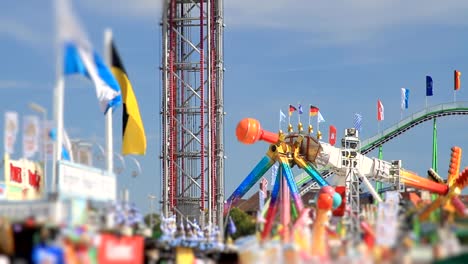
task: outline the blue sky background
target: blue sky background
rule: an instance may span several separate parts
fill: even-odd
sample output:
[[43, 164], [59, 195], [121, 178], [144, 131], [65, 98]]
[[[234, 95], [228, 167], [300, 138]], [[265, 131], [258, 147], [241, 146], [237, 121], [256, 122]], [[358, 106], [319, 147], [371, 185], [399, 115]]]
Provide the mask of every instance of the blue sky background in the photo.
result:
[[[462, 71], [462, 88], [457, 93], [457, 100], [468, 101], [468, 34], [468, 2], [461, 0], [389, 1], [360, 0], [356, 1], [256, 0], [225, 1], [225, 93], [226, 197], [230, 194], [267, 151], [267, 144], [242, 145], [235, 139], [235, 128], [238, 121], [245, 117], [258, 118], [265, 129], [278, 131], [279, 108], [286, 113], [288, 104], [317, 105], [327, 122], [321, 124], [325, 139], [328, 134], [328, 125], [336, 125], [340, 138], [344, 129], [352, 126], [353, 115], [357, 112], [363, 114], [363, 140], [377, 133], [376, 100], [381, 99], [385, 107], [385, 118], [380, 128], [391, 126], [400, 120], [400, 87], [411, 89], [409, 109], [404, 112], [404, 117], [425, 107], [425, 75], [432, 75], [434, 82], [434, 96], [429, 98], [429, 104], [435, 104], [453, 101], [453, 69]], [[161, 52], [160, 1], [143, 0], [125, 1], [84, 0], [73, 1], [75, 11], [79, 16], [94, 46], [102, 53], [104, 28], [110, 27], [138, 99], [148, 139], [147, 156], [137, 157], [143, 168], [143, 173], [135, 179], [130, 178], [130, 168], [119, 177], [119, 187], [129, 186], [132, 199], [145, 211], [149, 206], [147, 194], [155, 194], [160, 198], [160, 117], [159, 112], [161, 81], [159, 69]], [[29, 101], [43, 104], [52, 115], [53, 87], [55, 80], [54, 20], [53, 1], [30, 1], [1, 1], [0, 6], [0, 102], [2, 111], [13, 110], [23, 115], [34, 113], [28, 108]], [[104, 146], [104, 118], [99, 109], [93, 84], [80, 76], [66, 79], [65, 125], [71, 138], [95, 139]], [[432, 134], [431, 121], [413, 129], [384, 146], [384, 159], [402, 159], [404, 167], [424, 175], [431, 162]], [[468, 152], [468, 116], [438, 119], [440, 175], [446, 176], [451, 147], [457, 145]], [[121, 107], [114, 115], [114, 148], [120, 151]], [[16, 159], [21, 156], [21, 137], [16, 143]], [[462, 167], [468, 166], [468, 157], [464, 155]]]

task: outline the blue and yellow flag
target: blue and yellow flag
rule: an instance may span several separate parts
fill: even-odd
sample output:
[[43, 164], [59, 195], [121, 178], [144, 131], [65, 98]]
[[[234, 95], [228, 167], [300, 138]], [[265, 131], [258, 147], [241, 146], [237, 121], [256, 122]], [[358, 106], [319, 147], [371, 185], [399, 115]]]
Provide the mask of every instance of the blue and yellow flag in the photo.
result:
[[111, 68], [112, 72], [119, 84], [122, 92], [123, 105], [122, 122], [122, 154], [125, 155], [129, 154], [138, 155], [145, 155], [146, 151], [146, 137], [144, 128], [139, 109], [137, 100], [130, 82], [117, 50], [112, 40], [110, 43], [111, 55]]

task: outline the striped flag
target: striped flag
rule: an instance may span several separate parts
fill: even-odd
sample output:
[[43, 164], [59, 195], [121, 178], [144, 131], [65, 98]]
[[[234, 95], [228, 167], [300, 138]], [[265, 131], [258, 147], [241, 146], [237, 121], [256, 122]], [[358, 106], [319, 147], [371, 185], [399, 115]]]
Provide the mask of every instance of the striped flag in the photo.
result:
[[354, 127], [357, 131], [361, 132], [362, 126], [362, 115], [357, 113], [354, 115], [354, 119], [353, 121]]
[[73, 11], [69, 0], [55, 1], [56, 5], [58, 28], [58, 37], [63, 49], [63, 74], [66, 76], [76, 74], [80, 74], [92, 80], [95, 86], [97, 97], [102, 111], [106, 113], [108, 109], [117, 107], [122, 103], [122, 99], [120, 87], [108, 67], [92, 46], [84, 29], [80, 27], [80, 21]]
[[297, 110], [295, 106], [294, 108], [294, 106], [290, 104], [289, 107], [289, 116], [291, 116], [293, 112]]
[[310, 104], [309, 116], [316, 116], [318, 114], [319, 110], [319, 108], [315, 106], [311, 105]]
[[109, 41], [106, 45], [107, 49], [110, 50], [111, 56], [111, 71], [119, 84], [121, 89], [123, 102], [122, 123], [122, 154], [125, 155], [131, 154], [136, 155], [145, 155], [146, 151], [146, 135], [139, 108], [137, 99], [127, 73], [118, 52], [112, 39], [109, 39]]
[[378, 110], [377, 115], [377, 120], [379, 121], [383, 121], [384, 119], [384, 107], [381, 101], [382, 100], [378, 100], [377, 105]]

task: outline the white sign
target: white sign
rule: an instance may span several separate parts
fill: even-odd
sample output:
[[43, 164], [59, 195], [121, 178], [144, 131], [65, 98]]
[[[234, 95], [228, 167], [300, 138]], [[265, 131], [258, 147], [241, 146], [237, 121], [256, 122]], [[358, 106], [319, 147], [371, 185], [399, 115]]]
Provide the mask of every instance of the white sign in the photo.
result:
[[95, 200], [107, 201], [116, 199], [116, 180], [115, 175], [111, 175], [107, 172], [93, 167], [90, 167], [65, 161], [59, 161], [59, 187], [60, 195], [64, 197], [76, 197]]
[[44, 183], [45, 183], [42, 164], [24, 159], [16, 160], [11, 160], [8, 155], [5, 155], [4, 160], [5, 160], [4, 171], [6, 187], [6, 196], [7, 200], [34, 200], [41, 199], [45, 189]]
[[385, 202], [379, 203], [378, 208], [377, 222], [376, 229], [376, 233], [379, 234], [376, 239], [376, 244], [379, 245], [391, 247], [397, 243], [398, 227], [399, 193], [394, 191], [392, 192], [387, 192]]

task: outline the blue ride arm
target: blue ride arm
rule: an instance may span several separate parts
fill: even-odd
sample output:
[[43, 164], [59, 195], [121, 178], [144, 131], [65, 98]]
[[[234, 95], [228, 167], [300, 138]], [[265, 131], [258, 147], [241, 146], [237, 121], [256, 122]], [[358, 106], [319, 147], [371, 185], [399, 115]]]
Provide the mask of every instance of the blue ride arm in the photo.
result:
[[320, 187], [329, 186], [328, 182], [324, 179], [321, 175], [311, 164], [307, 163], [303, 167], [303, 168], [310, 177], [317, 182]]
[[292, 171], [286, 158], [282, 157], [280, 161], [280, 165], [287, 183], [290, 190], [290, 192], [295, 204], [298, 211], [301, 212], [304, 208], [302, 200], [295, 182], [294, 179]]
[[227, 200], [225, 205], [225, 209], [230, 208], [232, 204], [233, 204], [244, 196], [254, 185], [272, 166], [276, 162], [267, 155], [265, 155], [249, 174], [241, 183], [233, 193]]

